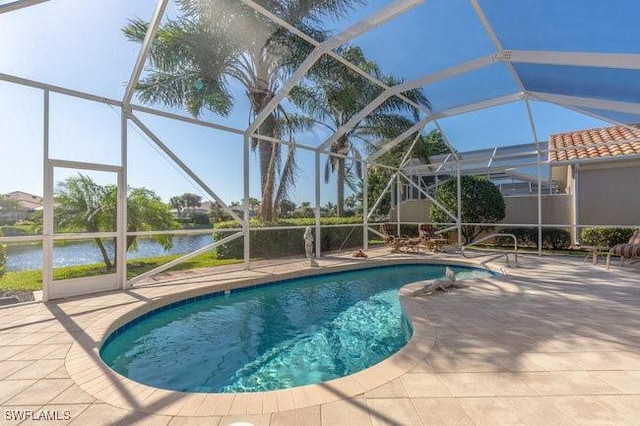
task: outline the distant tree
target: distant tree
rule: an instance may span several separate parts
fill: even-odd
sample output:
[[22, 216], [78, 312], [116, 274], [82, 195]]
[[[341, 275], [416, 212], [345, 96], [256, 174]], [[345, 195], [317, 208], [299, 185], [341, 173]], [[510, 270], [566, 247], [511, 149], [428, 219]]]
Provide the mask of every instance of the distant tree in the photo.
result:
[[261, 203], [260, 200], [257, 199], [253, 197], [250, 197], [249, 200], [249, 208], [252, 213], [256, 213], [260, 207]]
[[175, 196], [170, 198], [169, 202], [170, 206], [178, 212], [178, 216], [182, 218], [182, 213], [185, 206], [185, 202], [182, 196]]
[[21, 211], [25, 210], [21, 204], [11, 198], [4, 195], [0, 194], [0, 213], [8, 212]]
[[279, 206], [280, 211], [280, 215], [288, 215], [294, 212], [296, 208], [296, 204], [292, 201], [287, 199], [283, 199]]
[[[433, 130], [426, 135], [422, 135], [420, 140], [416, 144], [409, 158], [415, 158], [419, 159], [426, 164], [430, 164], [430, 157], [437, 155], [446, 154], [450, 152], [442, 134], [437, 130]], [[373, 204], [378, 199], [388, 182], [394, 174], [393, 170], [386, 168], [373, 166], [368, 168], [368, 198], [369, 208], [373, 208]], [[391, 166], [398, 167], [401, 161], [413, 140], [406, 140], [388, 152], [379, 157], [377, 162]], [[388, 195], [379, 204], [378, 211], [387, 214], [391, 208], [390, 197]]]
[[[505, 216], [505, 205], [503, 197], [498, 188], [486, 178], [467, 175], [462, 175], [461, 180], [462, 221], [468, 223], [497, 223], [503, 220]], [[457, 179], [450, 179], [438, 186], [434, 198], [444, 207], [452, 213], [457, 212]], [[482, 233], [495, 228], [490, 226], [468, 225], [462, 227], [462, 234], [465, 240], [465, 244], [469, 243]], [[451, 222], [451, 218], [433, 203], [430, 208], [429, 215], [432, 221], [442, 223]]]
[[361, 198], [354, 194], [351, 195], [345, 198], [344, 202], [344, 206], [346, 210], [346, 211], [350, 211], [355, 213], [358, 208], [360, 201], [361, 203]]
[[327, 201], [325, 205], [323, 206], [321, 210], [325, 215], [330, 216], [336, 216], [337, 214], [337, 205], [331, 202], [332, 201]]
[[[219, 222], [233, 220], [232, 216], [226, 211], [216, 202], [214, 201], [211, 206], [209, 213], [209, 217], [210, 221], [214, 223]], [[233, 207], [233, 202], [232, 205]]]
[[[117, 187], [113, 185], [102, 186], [94, 182], [90, 177], [80, 174], [76, 176], [72, 176], [57, 184], [55, 192], [54, 225], [58, 230], [97, 232], [107, 232], [116, 230]], [[130, 232], [173, 229], [178, 228], [168, 207], [153, 191], [143, 188], [129, 188], [127, 196], [127, 231]], [[114, 253], [114, 261], [110, 259], [102, 238], [94, 238], [95, 243], [99, 249], [108, 270], [114, 269], [117, 253]], [[158, 234], [152, 237], [167, 250], [172, 246], [171, 236]], [[126, 250], [137, 248], [137, 236], [127, 236]]]
[[196, 194], [188, 193], [183, 193], [180, 197], [183, 201], [184, 208], [185, 206], [188, 212], [192, 215], [195, 213], [195, 208], [202, 206], [202, 197]]

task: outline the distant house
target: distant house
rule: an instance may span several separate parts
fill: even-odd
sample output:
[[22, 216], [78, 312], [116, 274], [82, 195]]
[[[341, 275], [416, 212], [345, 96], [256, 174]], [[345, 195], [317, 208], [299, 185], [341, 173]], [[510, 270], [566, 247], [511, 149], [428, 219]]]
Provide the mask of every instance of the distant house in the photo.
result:
[[15, 191], [10, 193], [4, 194], [4, 196], [14, 201], [20, 205], [22, 209], [16, 210], [4, 211], [0, 211], [0, 224], [12, 224], [27, 218], [36, 211], [42, 210], [43, 204], [43, 198], [39, 196], [20, 191]]

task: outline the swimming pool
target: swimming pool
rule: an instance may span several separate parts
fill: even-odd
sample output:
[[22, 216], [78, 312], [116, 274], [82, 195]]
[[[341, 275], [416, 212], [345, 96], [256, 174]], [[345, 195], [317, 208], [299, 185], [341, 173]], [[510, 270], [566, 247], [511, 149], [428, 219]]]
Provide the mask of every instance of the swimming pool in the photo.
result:
[[[386, 359], [405, 345], [411, 337], [411, 329], [399, 306], [398, 289], [407, 283], [444, 276], [445, 265], [423, 265], [386, 266], [298, 278], [247, 289], [235, 290], [230, 294], [217, 293], [181, 301], [152, 311], [112, 332], [101, 348], [100, 356], [112, 369], [133, 380], [162, 389], [192, 392], [244, 392], [274, 390], [322, 382], [355, 373]], [[476, 278], [491, 274], [483, 270], [454, 266], [458, 278]]]

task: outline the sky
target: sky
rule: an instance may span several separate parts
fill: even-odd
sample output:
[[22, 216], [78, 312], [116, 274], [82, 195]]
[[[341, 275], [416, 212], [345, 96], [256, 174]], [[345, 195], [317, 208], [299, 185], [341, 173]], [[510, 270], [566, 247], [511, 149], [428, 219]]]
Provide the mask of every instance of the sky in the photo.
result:
[[[0, 73], [21, 77], [116, 99], [122, 98], [140, 46], [127, 41], [120, 30], [134, 16], [149, 20], [155, 7], [154, 0], [53, 0], [43, 4], [0, 15]], [[410, 80], [489, 54], [495, 49], [467, 0], [430, 0], [350, 42], [363, 48], [368, 58], [378, 62], [383, 71]], [[43, 91], [0, 81], [0, 194], [18, 190], [43, 195], [42, 171]], [[243, 197], [242, 136], [173, 121], [138, 112], [138, 117], [228, 204]], [[118, 108], [53, 93], [51, 99], [50, 154], [51, 158], [120, 165], [120, 114]], [[460, 151], [534, 142], [524, 101], [503, 106], [438, 120], [448, 139]], [[207, 195], [174, 166], [135, 125], [129, 124], [129, 185], [152, 189], [164, 199], [187, 192]], [[511, 94], [519, 90], [504, 64], [498, 63], [423, 88], [435, 110], [444, 110], [465, 104]], [[539, 140], [546, 141], [554, 133], [608, 125], [604, 122], [546, 103], [530, 102]], [[576, 35], [563, 39], [555, 32], [544, 28], [525, 28], [537, 49], [582, 50], [599, 35], [598, 49], [611, 50], [602, 34]], [[295, 202], [314, 201], [314, 154], [298, 149], [297, 187], [291, 197]], [[202, 118], [225, 125], [243, 129], [249, 124], [249, 108], [242, 88], [230, 81], [236, 104], [231, 114], [225, 118], [206, 113]], [[379, 9], [389, 2], [370, 1], [339, 21], [326, 20], [326, 26], [336, 33]], [[523, 48], [522, 32], [506, 18], [497, 30], [499, 36], [505, 34], [504, 47]], [[256, 156], [251, 154], [250, 195], [260, 199], [260, 187]], [[317, 147], [328, 134], [319, 129], [300, 136], [301, 143]], [[335, 182], [321, 186], [322, 203], [335, 202]], [[116, 183], [115, 173], [87, 173], [101, 183]], [[57, 182], [78, 171], [56, 168], [54, 177]], [[543, 13], [536, 7], [551, 0], [534, 2], [528, 0], [530, 13]], [[489, 18], [505, 13], [487, 2]], [[172, 2], [164, 19], [178, 15]], [[525, 24], [529, 22], [518, 9], [512, 13]], [[166, 107], [154, 105], [158, 109], [168, 111]]]

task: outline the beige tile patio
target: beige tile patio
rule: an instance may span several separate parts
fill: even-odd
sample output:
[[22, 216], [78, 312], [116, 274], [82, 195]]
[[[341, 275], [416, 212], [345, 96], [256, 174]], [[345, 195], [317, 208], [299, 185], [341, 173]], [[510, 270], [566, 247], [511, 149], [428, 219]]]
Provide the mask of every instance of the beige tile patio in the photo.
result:
[[518, 375], [519, 378], [541, 395], [584, 395], [611, 394], [622, 393], [618, 389], [595, 376], [592, 372], [575, 371], [571, 372], [554, 372], [522, 373]]
[[524, 383], [519, 377], [511, 373], [448, 373], [444, 374], [439, 374], [438, 378], [453, 396], [459, 397], [470, 396], [515, 396], [536, 395], [535, 391]]
[[545, 398], [561, 411], [567, 417], [579, 425], [620, 425], [626, 423], [624, 417], [617, 413], [615, 409], [605, 404], [600, 403], [598, 397], [590, 396], [555, 396]]
[[412, 402], [422, 421], [426, 425], [433, 425], [472, 426], [475, 424], [459, 403], [458, 399], [448, 398], [412, 398]]
[[321, 415], [320, 406], [315, 406], [311, 407], [301, 408], [271, 414], [271, 426], [298, 426], [302, 425], [307, 426], [321, 426]]
[[448, 397], [452, 395], [440, 380], [440, 375], [431, 373], [412, 373], [403, 375], [400, 379], [400, 381], [407, 392], [409, 397], [413, 398], [426, 397]]
[[369, 409], [372, 422], [374, 426], [383, 425], [422, 425], [419, 415], [410, 399], [406, 398], [399, 398], [397, 399], [367, 399], [367, 405]]
[[69, 379], [44, 379], [36, 382], [29, 387], [23, 390], [8, 401], [7, 404], [14, 405], [25, 405], [46, 404], [72, 385], [73, 381]]
[[354, 398], [321, 405], [321, 410], [322, 426], [341, 426], [364, 425], [372, 425], [372, 423], [367, 404], [364, 398]]

